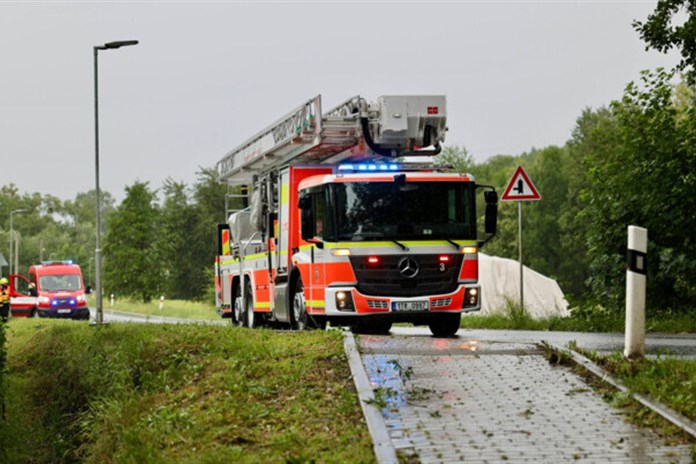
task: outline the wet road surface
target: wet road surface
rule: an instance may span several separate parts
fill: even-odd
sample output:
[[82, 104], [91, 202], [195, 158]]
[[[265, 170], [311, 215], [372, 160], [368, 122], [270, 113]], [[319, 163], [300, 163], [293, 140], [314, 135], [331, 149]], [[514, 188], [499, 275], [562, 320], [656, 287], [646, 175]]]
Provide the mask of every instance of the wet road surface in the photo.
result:
[[[532, 340], [538, 333], [460, 330], [458, 339], [437, 339], [429, 336], [426, 329], [397, 328], [388, 336], [357, 336], [366, 372], [374, 390], [393, 445], [402, 460], [410, 458], [407, 462], [536, 463], [580, 462], [585, 463], [656, 463], [691, 462], [689, 445], [668, 446], [651, 431], [635, 427], [624, 420], [621, 411], [607, 404], [568, 368], [549, 364]], [[590, 350], [600, 346], [610, 348], [624, 339], [608, 336], [588, 340]]]

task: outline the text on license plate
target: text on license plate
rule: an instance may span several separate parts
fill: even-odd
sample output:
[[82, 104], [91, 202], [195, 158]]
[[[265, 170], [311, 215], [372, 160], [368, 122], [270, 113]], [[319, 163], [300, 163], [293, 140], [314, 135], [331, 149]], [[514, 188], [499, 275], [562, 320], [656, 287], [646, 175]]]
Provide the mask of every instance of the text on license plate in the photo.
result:
[[62, 314], [69, 313], [72, 311], [69, 309], [60, 309], [56, 311], [58, 312], [56, 313]]
[[421, 311], [429, 309], [429, 300], [421, 300], [417, 301], [412, 301], [392, 302], [392, 311]]

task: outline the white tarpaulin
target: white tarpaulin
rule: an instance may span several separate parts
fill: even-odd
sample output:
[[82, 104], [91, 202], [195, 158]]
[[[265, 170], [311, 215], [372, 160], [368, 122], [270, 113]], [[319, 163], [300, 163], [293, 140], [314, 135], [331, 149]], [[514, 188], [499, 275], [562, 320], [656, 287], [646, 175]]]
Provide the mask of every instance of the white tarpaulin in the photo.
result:
[[[479, 252], [479, 279], [481, 287], [482, 308], [480, 314], [488, 314], [505, 312], [509, 302], [518, 306], [520, 299], [520, 269], [519, 262], [515, 260], [486, 255]], [[524, 266], [524, 303], [525, 309], [530, 316], [536, 319], [558, 316], [566, 317], [570, 315], [568, 304], [560, 287], [556, 281]]]

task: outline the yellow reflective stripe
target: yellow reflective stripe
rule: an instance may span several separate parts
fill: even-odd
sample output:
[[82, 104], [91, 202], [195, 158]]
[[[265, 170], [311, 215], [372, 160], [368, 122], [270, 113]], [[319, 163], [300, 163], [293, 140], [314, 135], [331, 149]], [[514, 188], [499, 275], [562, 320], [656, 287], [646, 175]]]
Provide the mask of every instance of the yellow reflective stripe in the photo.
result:
[[307, 306], [316, 307], [325, 307], [326, 305], [325, 300], [310, 300], [306, 301], [306, 303]]
[[280, 205], [284, 205], [289, 203], [289, 184], [286, 183], [281, 186], [281, 190]]
[[255, 302], [254, 305], [255, 308], [270, 308], [270, 302]]
[[236, 263], [240, 262], [238, 258], [227, 258], [225, 259], [221, 259], [220, 264], [223, 265], [227, 265]]

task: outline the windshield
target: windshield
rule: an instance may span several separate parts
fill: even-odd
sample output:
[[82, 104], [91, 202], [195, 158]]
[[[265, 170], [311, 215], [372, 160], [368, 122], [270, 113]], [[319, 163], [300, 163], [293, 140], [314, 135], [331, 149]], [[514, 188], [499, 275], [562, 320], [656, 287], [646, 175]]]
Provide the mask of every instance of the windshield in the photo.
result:
[[67, 291], [81, 290], [81, 280], [79, 274], [65, 274], [61, 275], [55, 274], [57, 275], [50, 275], [40, 276], [39, 281], [39, 289], [48, 292]]
[[475, 216], [473, 201], [473, 184], [466, 182], [410, 182], [400, 186], [397, 182], [356, 182], [334, 184], [337, 232], [338, 240], [375, 240], [394, 239], [398, 240], [469, 239], [476, 239]]

